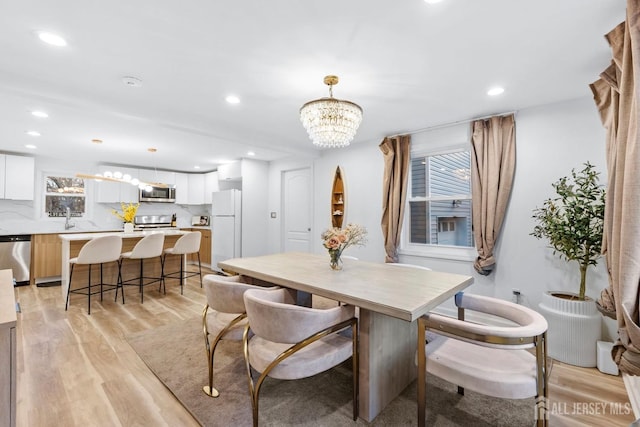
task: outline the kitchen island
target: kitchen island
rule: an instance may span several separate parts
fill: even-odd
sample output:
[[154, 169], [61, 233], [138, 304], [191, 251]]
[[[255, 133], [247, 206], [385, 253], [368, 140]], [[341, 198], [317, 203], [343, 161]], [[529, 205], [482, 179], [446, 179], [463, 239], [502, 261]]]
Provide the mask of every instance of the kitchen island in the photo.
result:
[[[165, 235], [164, 247], [169, 248], [173, 246], [179, 237], [188, 232], [175, 229], [157, 229], [148, 231], [135, 231], [130, 233], [118, 232], [90, 233], [59, 234], [62, 243], [61, 266], [61, 294], [63, 302], [66, 301], [67, 291], [69, 287], [69, 260], [77, 256], [80, 250], [88, 241], [102, 236], [115, 235], [121, 235], [123, 241], [122, 252], [130, 251], [140, 239], [150, 234], [161, 233]], [[88, 265], [77, 265], [74, 270], [73, 282], [70, 289], [80, 288], [86, 285], [88, 274]], [[145, 275], [161, 277], [161, 264], [159, 258], [145, 260]], [[139, 276], [139, 262], [123, 262], [122, 271], [123, 280]], [[118, 271], [117, 263], [104, 264], [104, 283], [116, 284]], [[166, 258], [165, 272], [174, 272], [180, 269], [181, 256], [170, 256]], [[100, 277], [97, 269], [94, 277]]]

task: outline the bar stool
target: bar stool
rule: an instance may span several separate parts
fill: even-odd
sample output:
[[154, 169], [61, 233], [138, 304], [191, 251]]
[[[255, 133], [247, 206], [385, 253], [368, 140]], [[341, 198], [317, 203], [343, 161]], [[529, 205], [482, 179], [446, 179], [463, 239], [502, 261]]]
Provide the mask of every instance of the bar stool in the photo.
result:
[[[122, 248], [122, 238], [118, 235], [109, 235], [95, 238], [84, 244], [77, 257], [70, 259], [69, 262], [71, 266], [68, 284], [69, 286], [66, 298], [65, 311], [68, 309], [70, 293], [79, 293], [88, 296], [88, 313], [90, 316], [91, 306], [91, 295], [99, 293], [101, 302], [103, 298], [103, 286], [108, 286], [108, 290], [117, 289], [120, 278], [120, 274], [118, 274], [117, 285], [103, 283], [103, 264], [111, 262], [118, 262]], [[74, 267], [77, 265], [88, 265], [88, 285], [77, 289], [71, 289]], [[92, 290], [91, 271], [94, 264], [100, 264], [100, 290]]]
[[[162, 264], [163, 267], [162, 278], [166, 294], [166, 278], [179, 278], [180, 283], [181, 295], [183, 292], [184, 280], [189, 277], [199, 275], [200, 279], [200, 286], [202, 289], [202, 281], [201, 264], [199, 251], [200, 249], [201, 235], [201, 231], [193, 231], [191, 232], [187, 232], [178, 239], [173, 247], [171, 248], [164, 249]], [[181, 255], [180, 267], [180, 271], [169, 273], [164, 273], [164, 267], [167, 255]], [[198, 272], [185, 270], [186, 258], [188, 254], [197, 254], [198, 262]]]
[[[150, 277], [144, 276], [144, 260], [152, 258], [160, 257], [161, 267], [164, 261], [162, 257], [165, 237], [163, 233], [154, 233], [144, 237], [138, 241], [132, 250], [128, 252], [121, 253], [118, 262], [120, 280], [119, 287], [122, 287], [122, 298], [124, 304], [124, 285], [130, 285], [139, 286], [141, 301], [143, 304], [143, 290], [145, 285], [162, 282], [162, 272], [160, 277]], [[135, 260], [139, 260], [140, 266], [139, 277], [132, 278], [125, 280], [122, 279], [122, 265], [125, 259]], [[117, 295], [118, 291], [116, 288], [116, 293], [115, 300], [117, 300]], [[151, 279], [145, 283], [144, 279]]]

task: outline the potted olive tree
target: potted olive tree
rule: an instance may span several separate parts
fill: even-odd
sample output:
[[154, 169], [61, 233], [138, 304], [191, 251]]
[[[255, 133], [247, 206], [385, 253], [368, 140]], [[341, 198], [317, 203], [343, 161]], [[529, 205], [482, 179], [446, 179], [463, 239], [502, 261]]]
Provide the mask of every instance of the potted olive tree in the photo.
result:
[[596, 342], [600, 338], [601, 322], [594, 300], [585, 296], [587, 272], [590, 266], [596, 266], [601, 254], [605, 199], [605, 190], [599, 183], [599, 173], [588, 161], [580, 171], [572, 170], [570, 177], [563, 177], [551, 185], [558, 196], [546, 200], [543, 206], [534, 210], [533, 215], [536, 224], [531, 235], [539, 239], [547, 239], [555, 255], [571, 263], [575, 261], [580, 271], [580, 281], [577, 293], [558, 291], [551, 291], [544, 294], [539, 308], [549, 323], [548, 338], [549, 355], [557, 360], [580, 366], [596, 366]]

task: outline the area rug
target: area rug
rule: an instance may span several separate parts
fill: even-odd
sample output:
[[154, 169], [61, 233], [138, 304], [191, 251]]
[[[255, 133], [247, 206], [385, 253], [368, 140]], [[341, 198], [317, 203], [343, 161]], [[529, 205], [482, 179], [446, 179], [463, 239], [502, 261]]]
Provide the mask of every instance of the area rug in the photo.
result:
[[[241, 342], [223, 341], [217, 347], [214, 371], [214, 386], [221, 392], [218, 398], [210, 398], [201, 391], [207, 380], [207, 364], [200, 318], [188, 320], [141, 332], [127, 337], [128, 342], [146, 364], [202, 426], [252, 426], [251, 405], [243, 359]], [[269, 378], [263, 383], [260, 395], [259, 417], [261, 426], [417, 426], [416, 381], [411, 384], [369, 424], [361, 419], [356, 422], [352, 421], [351, 382], [351, 370], [349, 361], [335, 368], [307, 379], [286, 381]], [[487, 427], [502, 426], [533, 426], [533, 399], [517, 400], [493, 399], [467, 390], [464, 397], [457, 394], [455, 386], [429, 375], [427, 379], [428, 387], [427, 425], [440, 427], [461, 426]]]

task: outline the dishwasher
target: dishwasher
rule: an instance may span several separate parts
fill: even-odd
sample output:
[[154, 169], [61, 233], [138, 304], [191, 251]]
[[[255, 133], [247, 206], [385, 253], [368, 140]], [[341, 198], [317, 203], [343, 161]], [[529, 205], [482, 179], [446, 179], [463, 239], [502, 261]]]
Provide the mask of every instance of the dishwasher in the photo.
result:
[[31, 235], [2, 235], [0, 238], [0, 269], [12, 269], [15, 286], [29, 285], [30, 275], [31, 243]]

